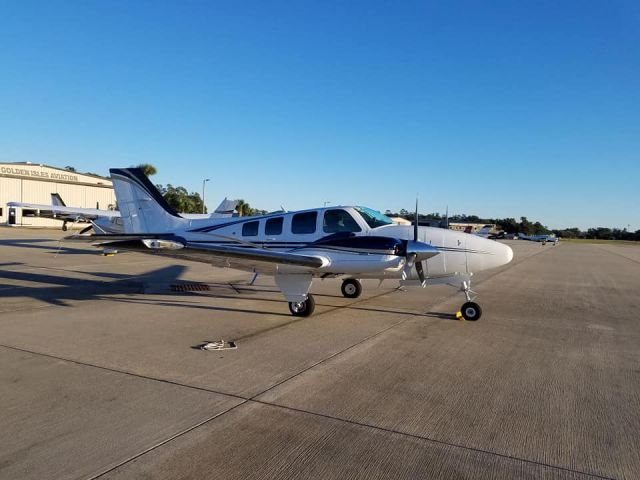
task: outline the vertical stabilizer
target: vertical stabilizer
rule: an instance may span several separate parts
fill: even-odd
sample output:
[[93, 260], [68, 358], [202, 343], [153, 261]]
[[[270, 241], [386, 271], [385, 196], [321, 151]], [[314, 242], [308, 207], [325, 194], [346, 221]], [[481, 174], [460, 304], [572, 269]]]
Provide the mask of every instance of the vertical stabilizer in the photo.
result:
[[66, 206], [65, 202], [62, 200], [61, 196], [57, 193], [51, 193], [51, 201], [53, 206]]
[[139, 168], [128, 168], [126, 169], [110, 169], [118, 206], [121, 214], [125, 233], [166, 233], [175, 231], [186, 227], [189, 221], [181, 217], [166, 201], [160, 193]]

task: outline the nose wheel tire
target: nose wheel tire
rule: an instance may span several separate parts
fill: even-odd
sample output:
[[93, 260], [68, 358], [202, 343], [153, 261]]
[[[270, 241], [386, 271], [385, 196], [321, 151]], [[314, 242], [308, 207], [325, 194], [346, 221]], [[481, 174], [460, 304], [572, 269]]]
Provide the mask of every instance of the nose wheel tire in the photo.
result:
[[306, 300], [301, 302], [289, 302], [289, 309], [292, 315], [302, 317], [308, 317], [314, 312], [315, 308], [315, 301], [312, 295], [308, 294]]
[[341, 288], [341, 291], [344, 297], [349, 298], [357, 298], [361, 295], [362, 291], [362, 285], [358, 280], [354, 279], [348, 279], [343, 281]]
[[482, 309], [477, 303], [473, 302], [467, 302], [462, 305], [461, 309], [461, 313], [464, 319], [468, 321], [476, 321], [481, 318], [482, 313]]

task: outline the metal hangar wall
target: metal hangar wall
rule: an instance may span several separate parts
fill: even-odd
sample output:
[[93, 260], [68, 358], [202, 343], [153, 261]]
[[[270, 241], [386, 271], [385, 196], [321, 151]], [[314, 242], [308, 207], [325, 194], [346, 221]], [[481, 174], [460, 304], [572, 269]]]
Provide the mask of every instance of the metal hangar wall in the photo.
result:
[[115, 196], [111, 180], [97, 175], [75, 172], [42, 164], [27, 163], [0, 163], [0, 224], [13, 224], [20, 226], [60, 227], [60, 222], [56, 220], [23, 215], [23, 209], [17, 208], [10, 214], [7, 202], [19, 202], [51, 205], [51, 193], [58, 193], [67, 206], [74, 207], [107, 209], [116, 203]]

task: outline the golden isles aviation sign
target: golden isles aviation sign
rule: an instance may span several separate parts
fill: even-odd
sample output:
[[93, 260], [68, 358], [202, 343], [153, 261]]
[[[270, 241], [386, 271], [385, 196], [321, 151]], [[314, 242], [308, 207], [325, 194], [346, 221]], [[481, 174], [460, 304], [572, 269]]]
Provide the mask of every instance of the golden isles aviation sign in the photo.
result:
[[4, 167], [0, 167], [0, 173], [7, 175], [45, 179], [78, 182], [78, 175], [54, 172], [47, 172], [42, 170], [38, 170], [26, 168], [10, 167]]

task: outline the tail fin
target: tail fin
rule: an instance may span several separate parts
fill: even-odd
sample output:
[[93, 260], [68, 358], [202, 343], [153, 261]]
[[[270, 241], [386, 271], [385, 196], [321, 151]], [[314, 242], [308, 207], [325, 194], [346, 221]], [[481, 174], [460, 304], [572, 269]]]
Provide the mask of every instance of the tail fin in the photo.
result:
[[168, 233], [186, 227], [189, 221], [181, 217], [166, 201], [160, 193], [139, 168], [128, 168], [124, 169], [110, 169], [111, 177], [115, 191], [117, 203], [121, 213], [125, 233]]
[[61, 196], [57, 193], [51, 193], [51, 202], [53, 206], [66, 206], [65, 202], [62, 200]]
[[493, 225], [486, 225], [480, 229], [477, 233], [481, 235], [487, 234], [487, 235], [491, 232], [492, 226]]
[[229, 215], [233, 214], [238, 203], [238, 200], [228, 200], [225, 196], [225, 198], [215, 210], [214, 213], [218, 214]]

